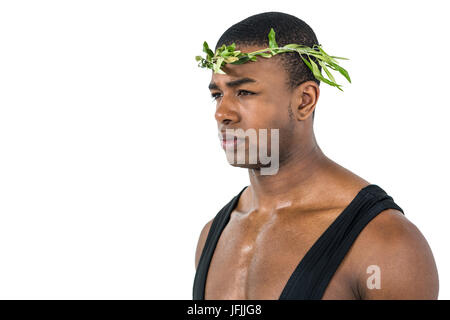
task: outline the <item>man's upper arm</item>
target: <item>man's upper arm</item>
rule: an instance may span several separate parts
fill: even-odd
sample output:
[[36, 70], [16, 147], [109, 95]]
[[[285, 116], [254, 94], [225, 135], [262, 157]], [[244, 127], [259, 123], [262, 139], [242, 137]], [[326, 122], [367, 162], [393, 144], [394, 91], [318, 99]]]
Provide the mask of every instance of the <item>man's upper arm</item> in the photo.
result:
[[365, 248], [364, 258], [360, 259], [358, 283], [358, 290], [362, 299], [437, 299], [439, 288], [438, 272], [432, 252], [425, 238], [416, 226], [400, 213], [388, 210], [378, 216], [366, 227], [368, 230], [363, 241]]
[[198, 265], [206, 240], [208, 234], [212, 223], [213, 221], [213, 219], [209, 220], [202, 229], [198, 240], [195, 256], [195, 269], [197, 269]]

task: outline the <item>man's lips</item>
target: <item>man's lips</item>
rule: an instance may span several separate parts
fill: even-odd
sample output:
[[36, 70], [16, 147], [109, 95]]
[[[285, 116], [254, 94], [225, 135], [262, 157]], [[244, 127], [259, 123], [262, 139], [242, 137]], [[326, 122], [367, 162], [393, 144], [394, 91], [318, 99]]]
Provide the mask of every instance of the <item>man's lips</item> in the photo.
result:
[[219, 137], [221, 141], [222, 148], [226, 148], [232, 146], [234, 147], [243, 142], [245, 142], [245, 137], [240, 137], [232, 135], [230, 135], [220, 134]]
[[228, 134], [224, 131], [222, 131], [218, 133], [220, 139], [223, 140], [232, 140], [234, 139], [245, 140], [245, 136], [241, 136], [235, 135], [231, 133]]
[[236, 138], [232, 140], [227, 140], [225, 139], [221, 140], [221, 144], [223, 149], [233, 148], [239, 144], [240, 144], [241, 140], [239, 140]]

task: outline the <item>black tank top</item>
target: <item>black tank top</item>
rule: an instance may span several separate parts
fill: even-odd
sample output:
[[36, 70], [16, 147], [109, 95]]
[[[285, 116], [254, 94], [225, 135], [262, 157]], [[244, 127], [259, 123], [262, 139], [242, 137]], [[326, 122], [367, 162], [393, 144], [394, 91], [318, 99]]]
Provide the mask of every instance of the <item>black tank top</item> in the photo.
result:
[[[357, 237], [367, 224], [382, 211], [388, 209], [395, 209], [405, 213], [382, 188], [374, 184], [369, 184], [360, 190], [350, 203], [317, 240], [299, 263], [286, 284], [279, 298], [281, 300], [320, 300], [333, 276]], [[219, 211], [213, 220], [196, 270], [193, 288], [193, 300], [204, 300], [204, 294], [207, 275], [212, 257], [218, 241], [222, 232], [229, 220], [232, 212], [236, 206], [242, 193], [247, 187], [245, 187]]]

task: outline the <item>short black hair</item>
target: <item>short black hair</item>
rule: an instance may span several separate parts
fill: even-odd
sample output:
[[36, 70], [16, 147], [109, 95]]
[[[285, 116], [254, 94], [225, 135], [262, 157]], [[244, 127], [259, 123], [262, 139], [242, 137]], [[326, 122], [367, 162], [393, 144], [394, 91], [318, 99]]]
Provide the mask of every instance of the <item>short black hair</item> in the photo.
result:
[[[292, 15], [280, 12], [271, 11], [253, 15], [233, 25], [226, 30], [219, 39], [215, 47], [215, 51], [224, 44], [228, 46], [235, 42], [237, 46], [254, 46], [269, 47], [268, 35], [272, 27], [275, 32], [275, 39], [279, 47], [292, 43], [304, 45], [311, 47], [315, 44], [319, 45], [317, 38], [312, 28], [304, 21]], [[291, 90], [306, 81], [313, 80], [320, 86], [320, 81], [314, 77], [313, 73], [303, 61], [297, 52], [286, 52], [275, 56], [274, 58], [279, 57], [287, 74], [287, 86]], [[311, 56], [311, 60], [317, 63], [317, 59]], [[307, 55], [302, 56], [308, 61]], [[258, 56], [257, 59], [265, 59]], [[317, 66], [321, 71], [321, 65]]]

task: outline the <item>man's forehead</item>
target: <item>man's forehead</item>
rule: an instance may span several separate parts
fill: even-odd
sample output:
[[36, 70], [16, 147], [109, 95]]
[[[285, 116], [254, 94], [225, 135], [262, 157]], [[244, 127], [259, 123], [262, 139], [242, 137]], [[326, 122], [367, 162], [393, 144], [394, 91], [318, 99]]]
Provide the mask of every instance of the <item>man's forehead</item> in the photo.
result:
[[257, 55], [257, 61], [250, 61], [240, 65], [226, 64], [221, 69], [227, 74], [217, 74], [211, 71], [212, 75], [210, 85], [222, 83], [226, 84], [230, 82], [232, 84], [237, 83], [241, 84], [245, 83], [252, 84], [261, 84], [276, 80], [279, 76], [283, 76], [280, 66], [273, 61], [269, 61], [270, 59], [274, 59], [274, 57], [270, 58], [265, 58]]
[[246, 76], [242, 76], [244, 77], [228, 77], [228, 79], [218, 80], [213, 78], [210, 83], [208, 87], [210, 90], [215, 89], [219, 89], [220, 82], [224, 82], [225, 86], [232, 88], [237, 87], [244, 84], [260, 84], [260, 80], [256, 79]]

